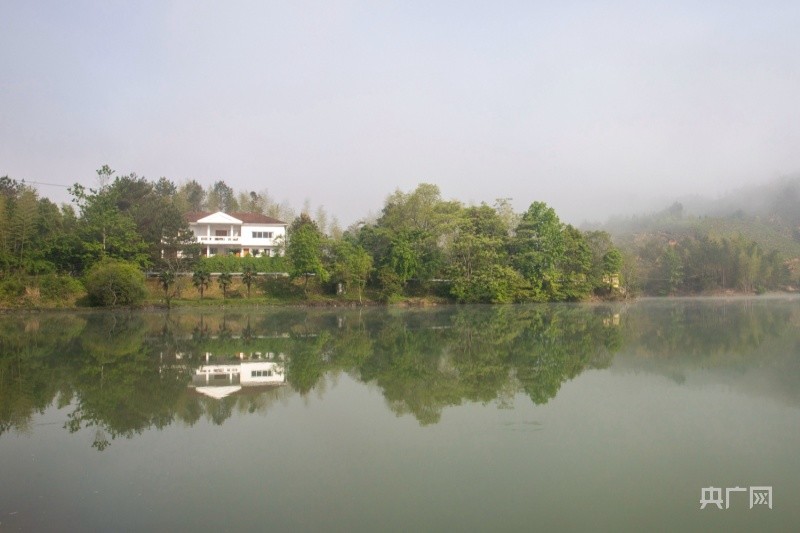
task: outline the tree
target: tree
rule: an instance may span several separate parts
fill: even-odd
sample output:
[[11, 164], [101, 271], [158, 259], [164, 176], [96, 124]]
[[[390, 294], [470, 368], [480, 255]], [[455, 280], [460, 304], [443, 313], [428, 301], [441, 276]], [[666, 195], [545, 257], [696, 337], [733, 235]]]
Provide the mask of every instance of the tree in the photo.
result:
[[249, 262], [247, 262], [242, 265], [242, 281], [245, 285], [247, 290], [247, 297], [250, 298], [251, 291], [251, 287], [257, 278], [257, 271], [255, 265]]
[[224, 271], [219, 274], [217, 281], [219, 285], [223, 292], [223, 299], [226, 299], [227, 295], [227, 291], [232, 283], [232, 274], [228, 271]]
[[202, 186], [195, 180], [191, 180], [181, 185], [178, 190], [176, 200], [182, 207], [184, 211], [201, 211], [204, 206], [206, 194]]
[[9, 225], [9, 221], [10, 217], [8, 205], [9, 201], [6, 195], [0, 193], [0, 271], [4, 271], [9, 268], [11, 261], [11, 251]]
[[83, 242], [84, 253], [87, 265], [108, 258], [134, 262], [144, 267], [148, 262], [146, 245], [137, 231], [136, 224], [129, 215], [121, 213], [108, 186], [98, 191], [87, 190], [78, 183], [69, 189], [80, 212], [78, 233]]
[[412, 193], [404, 193], [398, 190], [387, 199], [381, 216], [376, 223], [376, 227], [393, 246], [385, 250], [389, 255], [374, 258], [379, 267], [390, 265], [404, 282], [413, 276], [422, 280], [440, 276], [445, 268], [444, 260], [445, 250], [454, 237], [459, 214], [462, 207], [458, 202], [446, 202], [441, 199], [439, 188], [435, 185], [422, 183]]
[[514, 212], [511, 202], [512, 198], [500, 198], [496, 199], [493, 207], [502, 222], [508, 236], [512, 236], [521, 219], [521, 215]]
[[175, 280], [175, 272], [171, 270], [167, 269], [161, 271], [158, 276], [159, 282], [161, 286], [164, 291], [165, 296], [165, 300], [168, 308], [170, 307], [171, 295], [170, 290]]
[[613, 243], [610, 234], [604, 231], [590, 231], [583, 234], [591, 255], [591, 266], [589, 280], [593, 290], [599, 294], [607, 294], [613, 287], [615, 278], [618, 283], [622, 268], [622, 254]]
[[322, 262], [322, 246], [323, 238], [318, 228], [308, 215], [304, 213], [293, 222], [289, 230], [286, 254], [291, 266], [290, 271], [291, 278], [304, 277], [304, 291], [307, 296], [308, 277], [315, 276], [323, 282], [328, 279], [328, 273]]
[[149, 262], [154, 265], [175, 260], [178, 255], [183, 255], [194, 242], [194, 237], [178, 205], [176, 194], [177, 189], [173, 183], [165, 178], [161, 178], [154, 184], [133, 173], [127, 176], [117, 177], [107, 190], [120, 213], [129, 216], [135, 223], [137, 232], [148, 247]]
[[673, 294], [682, 286], [684, 273], [683, 263], [680, 256], [673, 245], [668, 245], [665, 249], [660, 259], [661, 267], [662, 295]]
[[197, 288], [200, 294], [200, 299], [203, 299], [204, 291], [209, 285], [211, 277], [207, 269], [202, 265], [198, 265], [193, 273], [192, 277], [192, 281], [193, 285]]
[[34, 238], [38, 207], [38, 199], [36, 193], [32, 189], [25, 187], [19, 195], [15, 202], [13, 215], [10, 222], [10, 228], [13, 241], [14, 254], [18, 265], [22, 266], [25, 262], [26, 255], [29, 251], [31, 242]]
[[265, 206], [268, 201], [263, 195], [253, 191], [248, 192], [241, 192], [239, 193], [237, 202], [241, 210], [246, 212], [264, 214]]
[[511, 242], [510, 248], [513, 265], [531, 285], [531, 298], [537, 301], [543, 301], [559, 299], [560, 295], [562, 276], [559, 265], [563, 260], [566, 246], [562, 232], [563, 226], [554, 210], [542, 202], [534, 202], [524, 214]]
[[562, 231], [564, 242], [564, 253], [558, 267], [561, 272], [562, 283], [557, 299], [571, 301], [579, 301], [589, 296], [592, 290], [591, 280], [592, 258], [592, 253], [581, 231], [571, 225], [566, 225]]
[[392, 239], [388, 259], [388, 264], [397, 275], [401, 283], [405, 284], [408, 280], [416, 275], [420, 267], [420, 259], [418, 251], [415, 247], [415, 236], [407, 232], [402, 232], [397, 234]]
[[605, 253], [602, 258], [602, 265], [603, 281], [606, 283], [614, 282], [605, 280], [613, 280], [613, 276], [619, 276], [622, 268], [623, 260], [621, 252], [616, 248], [612, 248]]
[[7, 178], [0, 178], [0, 271], [15, 271], [19, 273], [36, 274], [53, 271], [57, 269], [48, 256], [48, 250], [54, 235], [60, 227], [61, 214], [57, 206], [45, 198], [40, 198], [36, 189]]
[[207, 204], [210, 211], [223, 211], [229, 213], [238, 210], [239, 206], [232, 188], [226, 184], [222, 179], [213, 184], [207, 195]]
[[513, 301], [516, 297], [515, 292], [519, 275], [512, 275], [513, 270], [507, 267], [507, 256], [505, 249], [508, 231], [504, 222], [495, 209], [484, 204], [477, 207], [464, 208], [458, 224], [456, 235], [449, 249], [449, 275], [452, 280], [450, 293], [461, 302], [490, 302], [501, 303]]
[[345, 285], [348, 290], [354, 287], [357, 291], [359, 303], [362, 303], [362, 293], [372, 269], [372, 257], [361, 247], [347, 240], [341, 240], [334, 243], [334, 277]]

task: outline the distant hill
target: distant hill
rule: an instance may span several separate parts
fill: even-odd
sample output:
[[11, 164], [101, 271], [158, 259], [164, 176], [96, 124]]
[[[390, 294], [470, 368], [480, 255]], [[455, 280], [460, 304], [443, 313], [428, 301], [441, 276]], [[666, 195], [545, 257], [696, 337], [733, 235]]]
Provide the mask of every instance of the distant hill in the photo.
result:
[[[800, 277], [800, 176], [779, 179], [767, 184], [740, 189], [715, 200], [706, 200], [699, 197], [686, 197], [659, 211], [647, 215], [611, 218], [606, 224], [593, 228], [608, 231], [616, 243], [629, 257], [644, 292], [667, 294], [721, 290], [769, 290], [797, 284]], [[779, 262], [788, 269], [785, 276], [775, 271]], [[733, 286], [731, 279], [736, 279], [739, 286]]]
[[614, 217], [599, 228], [608, 231], [621, 244], [644, 234], [662, 235], [672, 239], [690, 235], [705, 235], [713, 239], [742, 237], [747, 240], [757, 242], [766, 253], [776, 249], [785, 259], [800, 258], [800, 176], [788, 178], [781, 178], [765, 185], [747, 187], [731, 193], [719, 199], [710, 200], [699, 197], [685, 197], [662, 210], [648, 215], [628, 217]]
[[699, 197], [689, 198], [684, 201], [680, 199], [689, 214], [722, 217], [730, 216], [740, 212], [754, 217], [779, 218], [797, 227], [800, 221], [800, 176], [793, 176], [780, 178], [766, 184], [744, 187], [715, 200], [705, 200]]

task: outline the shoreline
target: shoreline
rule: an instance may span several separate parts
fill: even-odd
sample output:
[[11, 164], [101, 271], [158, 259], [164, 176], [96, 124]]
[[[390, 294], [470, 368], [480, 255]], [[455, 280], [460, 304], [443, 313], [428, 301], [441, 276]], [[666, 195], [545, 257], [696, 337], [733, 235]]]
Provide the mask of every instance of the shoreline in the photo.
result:
[[6, 315], [17, 312], [29, 313], [52, 312], [88, 312], [100, 310], [119, 311], [160, 311], [207, 308], [212, 309], [260, 308], [345, 309], [380, 308], [411, 309], [445, 306], [502, 306], [547, 304], [590, 305], [662, 301], [663, 302], [693, 300], [715, 300], [720, 301], [747, 300], [794, 299], [800, 297], [798, 291], [773, 291], [760, 294], [728, 291], [724, 293], [662, 296], [644, 295], [629, 298], [609, 299], [595, 298], [577, 302], [533, 302], [511, 303], [462, 303], [440, 299], [410, 298], [395, 302], [382, 302], [368, 299], [362, 302], [325, 300], [299, 301], [267, 301], [242, 298], [231, 299], [224, 301], [215, 299], [195, 300], [180, 300], [169, 305], [163, 302], [150, 302], [137, 306], [96, 307], [83, 305], [63, 306], [0, 307], [0, 315]]

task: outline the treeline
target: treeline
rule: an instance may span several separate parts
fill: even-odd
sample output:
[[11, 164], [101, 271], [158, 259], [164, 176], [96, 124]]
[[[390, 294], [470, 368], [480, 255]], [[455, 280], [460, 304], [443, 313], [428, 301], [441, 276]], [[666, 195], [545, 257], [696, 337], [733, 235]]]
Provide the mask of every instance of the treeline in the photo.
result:
[[705, 292], [728, 291], [758, 293], [781, 289], [791, 282], [789, 270], [778, 252], [765, 253], [755, 241], [749, 241], [742, 237], [714, 239], [702, 234], [673, 239], [654, 236], [640, 242], [634, 247], [636, 271], [630, 273], [628, 277], [633, 285], [645, 294], [660, 295], [693, 294]]
[[740, 209], [729, 215], [712, 217], [687, 214], [679, 202], [666, 209], [645, 217], [635, 217], [624, 221], [612, 220], [606, 227], [613, 235], [624, 255], [624, 276], [631, 291], [653, 295], [691, 294], [727, 291], [758, 293], [773, 290], [782, 290], [797, 283], [796, 258], [800, 252], [800, 242], [783, 230], [784, 222], [776, 213], [776, 220], [769, 220], [744, 214]]
[[388, 198], [378, 220], [349, 229], [339, 241], [327, 241], [311, 219], [301, 215], [290, 228], [287, 254], [294, 277], [314, 273], [318, 279], [328, 279], [359, 291], [368, 286], [376, 290], [380, 299], [390, 301], [402, 296], [437, 295], [463, 302], [514, 302], [581, 301], [595, 294], [608, 296], [618, 292], [621, 256], [606, 232], [584, 232], [561, 222], [553, 209], [541, 202], [534, 202], [525, 213], [516, 214], [506, 200], [499, 200], [493, 205], [465, 206], [459, 202], [442, 200], [438, 186], [423, 183], [410, 193], [397, 191]]
[[152, 182], [135, 174], [117, 176], [107, 165], [98, 170], [98, 187], [90, 189], [76, 183], [71, 189], [72, 204], [58, 206], [24, 183], [5, 177], [0, 180], [0, 299], [33, 304], [48, 300], [65, 301], [81, 292], [80, 279], [86, 286], [91, 304], [137, 304], [145, 295], [140, 278], [131, 282], [133, 271], [157, 271], [167, 301], [172, 293], [177, 271], [193, 271], [195, 284], [201, 294], [211, 281], [209, 272], [250, 272], [285, 270], [301, 285], [306, 298], [311, 290], [317, 293], [344, 293], [344, 297], [363, 300], [366, 291], [375, 299], [390, 301], [409, 296], [434, 296], [466, 302], [580, 301], [596, 294], [606, 296], [618, 294], [621, 257], [605, 232], [584, 232], [561, 222], [552, 208], [535, 201], [524, 214], [515, 213], [506, 199], [493, 205], [466, 206], [456, 201], [444, 201], [437, 186], [424, 183], [409, 193], [397, 191], [389, 197], [377, 221], [357, 224], [345, 231], [319, 207], [313, 219], [308, 205], [291, 223], [284, 257], [270, 262], [242, 261], [238, 258], [201, 258], [184, 215], [195, 210], [249, 211], [284, 218], [293, 214], [288, 205], [274, 202], [265, 191], [237, 193], [221, 180], [206, 189], [193, 180], [178, 186], [164, 177]]
[[[406, 298], [439, 298], [452, 301], [497, 303], [516, 302], [579, 301], [594, 297], [618, 297], [629, 293], [668, 295], [726, 291], [757, 292], [782, 289], [795, 283], [797, 275], [780, 252], [734, 228], [764, 226], [767, 222], [738, 212], [726, 217], [709, 218], [686, 214], [681, 203], [649, 216], [609, 225], [619, 249], [606, 231], [583, 231], [560, 221], [553, 208], [536, 201], [523, 213], [516, 213], [507, 199], [475, 206], [443, 199], [437, 186], [423, 183], [411, 192], [397, 191], [388, 197], [378, 216], [344, 229], [320, 207], [312, 214], [308, 204], [297, 217], [288, 204], [275, 202], [266, 191], [237, 192], [220, 180], [205, 189], [194, 180], [178, 185], [165, 178], [151, 181], [133, 174], [118, 176], [107, 166], [101, 167], [93, 190], [77, 184], [70, 188], [72, 203], [58, 206], [28, 185], [6, 177], [0, 178], [0, 300], [7, 305], [71, 305], [88, 294], [86, 303], [104, 305], [137, 304], [148, 296], [142, 272], [157, 272], [165, 301], [181, 293], [176, 276], [178, 272], [193, 272], [192, 281], [202, 299], [207, 288], [219, 284], [224, 298], [235, 279], [251, 294], [297, 299], [338, 297], [353, 300], [397, 301]], [[284, 257], [262, 258], [223, 256], [202, 258], [185, 218], [190, 211], [258, 212], [291, 222]], [[289, 272], [290, 280], [258, 277], [263, 272]]]

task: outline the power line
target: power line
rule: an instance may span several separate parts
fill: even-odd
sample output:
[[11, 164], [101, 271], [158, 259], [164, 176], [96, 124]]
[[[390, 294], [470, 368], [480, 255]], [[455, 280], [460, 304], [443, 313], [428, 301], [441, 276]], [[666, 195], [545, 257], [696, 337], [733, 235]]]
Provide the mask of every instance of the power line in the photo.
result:
[[22, 180], [21, 183], [28, 184], [40, 185], [67, 188], [71, 187], [70, 185], [66, 185], [50, 183], [45, 182], [31, 181]]

